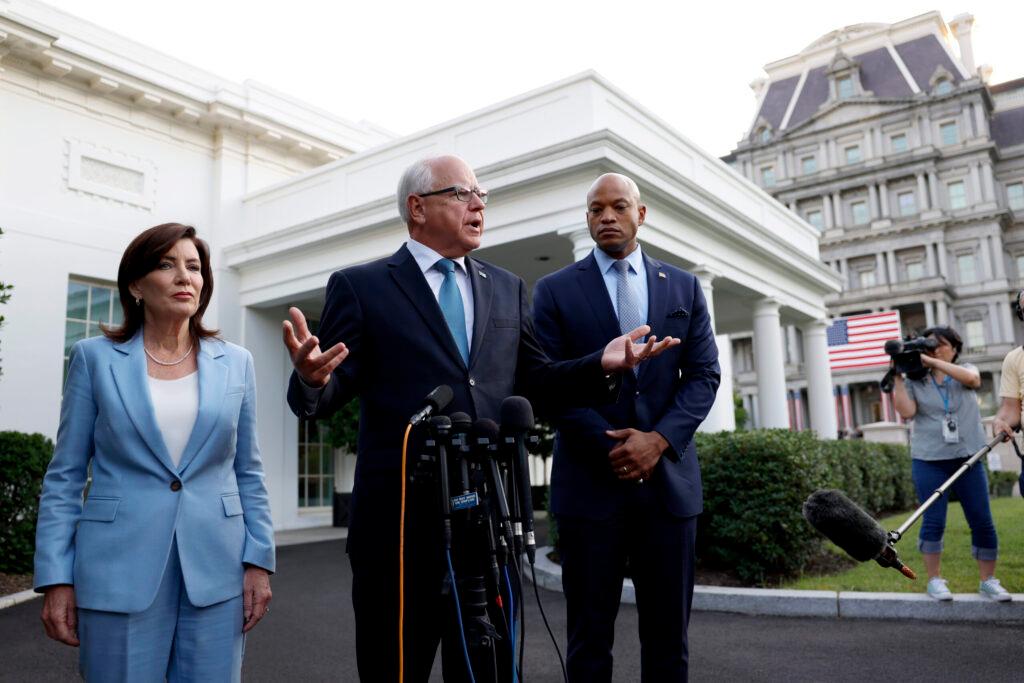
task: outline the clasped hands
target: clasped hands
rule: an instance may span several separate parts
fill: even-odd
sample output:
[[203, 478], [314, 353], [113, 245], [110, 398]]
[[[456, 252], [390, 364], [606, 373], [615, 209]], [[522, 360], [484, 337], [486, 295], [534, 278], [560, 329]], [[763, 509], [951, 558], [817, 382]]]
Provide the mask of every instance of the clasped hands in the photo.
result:
[[[298, 308], [290, 307], [289, 314], [291, 321], [283, 321], [283, 337], [296, 371], [305, 383], [313, 387], [322, 387], [328, 385], [332, 372], [349, 356], [349, 350], [343, 342], [339, 342], [326, 351], [321, 351], [318, 338], [310, 332], [304, 316]], [[660, 341], [652, 334], [643, 345], [635, 342], [650, 334], [650, 326], [644, 325], [614, 339], [606, 345], [601, 360], [602, 369], [606, 372], [614, 372], [632, 369], [644, 361], [655, 357], [681, 342], [678, 338], [666, 337]]]
[[668, 441], [657, 431], [645, 432], [631, 428], [616, 430], [607, 430], [605, 435], [619, 442], [611, 449], [608, 456], [613, 472], [618, 479], [624, 481], [643, 481], [649, 479], [657, 462], [669, 445]]

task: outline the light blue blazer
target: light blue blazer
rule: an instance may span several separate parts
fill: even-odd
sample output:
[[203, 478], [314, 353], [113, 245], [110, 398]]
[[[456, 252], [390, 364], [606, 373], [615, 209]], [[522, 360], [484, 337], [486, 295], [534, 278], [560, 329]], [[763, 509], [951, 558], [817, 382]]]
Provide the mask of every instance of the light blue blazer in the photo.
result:
[[[256, 433], [255, 377], [252, 356], [246, 349], [218, 340], [202, 340], [198, 354], [199, 408], [196, 422], [178, 467], [174, 467], [157, 424], [147, 382], [147, 366], [141, 332], [126, 343], [115, 343], [103, 336], [80, 341], [72, 347], [55, 451], [45, 476], [37, 525], [34, 584], [36, 591], [53, 584], [73, 584], [78, 607], [136, 614], [153, 602], [175, 537], [188, 598], [195, 606], [208, 606], [242, 594], [244, 562], [274, 571], [275, 555], [271, 517]], [[91, 463], [92, 483], [83, 506], [82, 495]]]

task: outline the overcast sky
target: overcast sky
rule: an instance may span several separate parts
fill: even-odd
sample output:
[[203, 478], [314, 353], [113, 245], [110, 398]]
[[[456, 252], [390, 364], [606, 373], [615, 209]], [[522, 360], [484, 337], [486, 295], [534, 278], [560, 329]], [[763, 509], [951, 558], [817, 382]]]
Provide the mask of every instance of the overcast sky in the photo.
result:
[[763, 73], [763, 64], [797, 53], [824, 33], [853, 23], [897, 21], [937, 9], [947, 21], [967, 10], [975, 15], [974, 48], [976, 62], [994, 67], [992, 83], [1024, 77], [1024, 4], [1017, 0], [975, 0], [967, 5], [863, 0], [856, 2], [677, 2], [638, 0], [607, 2], [596, 0], [400, 2], [393, 0], [350, 2], [302, 0], [269, 3], [229, 0], [176, 0], [169, 2], [130, 0], [51, 0], [50, 4], [199, 67], [235, 81], [256, 80], [352, 120], [368, 120], [400, 134], [411, 133], [588, 69], [594, 69], [692, 140], [717, 156], [729, 152], [753, 120], [755, 100], [748, 84]]

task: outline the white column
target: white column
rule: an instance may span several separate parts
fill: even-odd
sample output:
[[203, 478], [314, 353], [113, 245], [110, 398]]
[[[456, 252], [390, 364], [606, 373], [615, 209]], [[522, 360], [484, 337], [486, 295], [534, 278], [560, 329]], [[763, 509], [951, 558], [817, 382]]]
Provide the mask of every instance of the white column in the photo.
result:
[[796, 326], [788, 324], [785, 328], [785, 335], [787, 351], [787, 358], [789, 363], [794, 365], [800, 363], [800, 355], [798, 345], [798, 340]]
[[893, 284], [888, 281], [887, 270], [884, 261], [884, 256], [883, 252], [876, 252], [876, 260], [875, 275], [877, 284]]
[[990, 235], [993, 258], [994, 272], [995, 279], [1006, 279], [1005, 255], [1003, 242], [1001, 238], [1001, 233], [997, 233]]
[[761, 427], [788, 429], [789, 423], [786, 395], [785, 374], [779, 311], [780, 305], [776, 299], [766, 298], [755, 302], [753, 340], [758, 393], [758, 404]]
[[870, 159], [875, 156], [874, 139], [874, 129], [870, 128], [866, 133], [864, 137], [865, 149], [864, 159]]
[[[728, 335], [723, 334], [714, 336], [718, 348], [721, 379], [714, 403], [707, 417], [697, 429], [703, 432], [734, 431], [736, 427], [733, 397], [734, 390], [732, 354], [732, 345]], [[715, 330], [714, 299], [713, 281], [718, 275], [715, 271], [703, 266], [697, 266], [690, 272], [698, 278], [707, 303], [712, 329]]]
[[926, 116], [921, 116], [919, 119], [920, 132], [922, 145], [932, 145], [932, 135], [930, 118]]
[[931, 208], [934, 209], [938, 209], [940, 205], [939, 192], [939, 181], [935, 171], [929, 171], [928, 175], [929, 185], [929, 192]]
[[928, 277], [934, 277], [938, 275], [936, 259], [934, 250], [931, 244], [926, 244], [925, 247], [927, 274]]
[[572, 245], [574, 262], [579, 262], [589, 255], [594, 246], [589, 230], [584, 228], [561, 232], [559, 233], [571, 241]]
[[968, 198], [968, 203], [972, 204], [980, 202], [982, 196], [979, 169], [979, 164], [973, 163], [969, 167], [970, 171], [969, 175], [970, 179], [970, 195]]
[[993, 344], [1004, 341], [999, 312], [999, 302], [995, 301], [988, 301], [989, 327], [991, 334], [988, 341]]
[[869, 193], [869, 207], [871, 219], [876, 221], [879, 217], [879, 206], [877, 186], [873, 183], [869, 183], [868, 187]]
[[949, 312], [948, 307], [944, 299], [940, 299], [936, 301], [936, 324], [943, 325], [948, 325], [952, 322], [949, 318]]
[[935, 245], [936, 254], [937, 258], [939, 275], [944, 278], [948, 279], [947, 266], [947, 256], [944, 241], [941, 237]]
[[890, 218], [890, 211], [888, 201], [888, 191], [886, 182], [883, 181], [878, 184], [879, 189], [879, 193], [881, 216], [883, 218]]
[[929, 209], [929, 199], [924, 173], [916, 173], [918, 200], [919, 204], [918, 211], [924, 211]]
[[829, 158], [829, 149], [827, 140], [822, 140], [819, 144], [819, 152], [818, 156], [820, 160], [820, 165], [823, 169], [831, 166]]
[[836, 227], [843, 227], [844, 223], [843, 216], [843, 209], [841, 199], [841, 193], [837, 191], [832, 194], [832, 203], [834, 211], [834, 222]]
[[1004, 299], [1000, 304], [1000, 316], [1002, 320], [1003, 329], [1005, 330], [1004, 341], [1011, 344], [1016, 344], [1016, 326], [1019, 322], [1012, 310], [1012, 305], [1010, 301]]
[[839, 271], [842, 280], [841, 283], [842, 290], [845, 291], [850, 288], [848, 260], [845, 257], [839, 260]]
[[823, 211], [825, 222], [825, 228], [829, 229], [833, 228], [835, 224], [833, 218], [831, 198], [828, 194], [822, 195], [823, 205]]
[[923, 301], [924, 308], [926, 328], [934, 327], [935, 323], [935, 312], [934, 314], [935, 303], [931, 301]]
[[893, 250], [886, 251], [886, 259], [888, 267], [888, 281], [890, 285], [896, 285], [898, 281], [898, 275], [895, 254]]
[[981, 257], [982, 269], [982, 281], [989, 281], [993, 276], [993, 270], [989, 244], [987, 236], [982, 236], [979, 240], [978, 244]]
[[985, 201], [994, 201], [995, 197], [993, 170], [990, 162], [981, 162], [983, 192], [982, 199]]
[[816, 320], [801, 326], [803, 337], [804, 372], [807, 379], [808, 405], [811, 429], [822, 439], [836, 439], [838, 428], [836, 420], [835, 403], [826, 337], [826, 320]]

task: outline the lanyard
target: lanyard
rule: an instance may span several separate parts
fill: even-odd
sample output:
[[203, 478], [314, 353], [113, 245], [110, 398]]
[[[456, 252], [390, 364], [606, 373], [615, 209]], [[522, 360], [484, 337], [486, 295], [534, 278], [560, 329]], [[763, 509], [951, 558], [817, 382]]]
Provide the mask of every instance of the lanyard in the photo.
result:
[[937, 390], [944, 403], [944, 408], [946, 415], [950, 414], [949, 397], [950, 386], [953, 378], [948, 375], [944, 378], [942, 387], [936, 382], [933, 374], [929, 373], [930, 379]]

